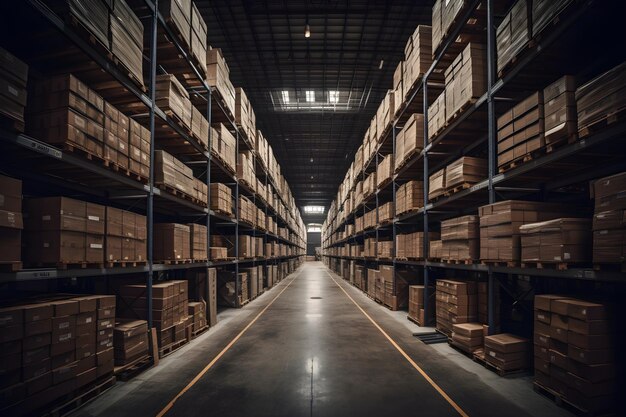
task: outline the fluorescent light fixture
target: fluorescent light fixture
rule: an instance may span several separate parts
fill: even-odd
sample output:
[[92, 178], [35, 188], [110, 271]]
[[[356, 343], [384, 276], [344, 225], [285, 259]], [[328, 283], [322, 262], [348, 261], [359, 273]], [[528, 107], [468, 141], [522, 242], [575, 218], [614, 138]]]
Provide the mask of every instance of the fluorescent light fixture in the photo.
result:
[[381, 59], [379, 66], [379, 70], [380, 70], [382, 69], [384, 64], [384, 60]]
[[338, 103], [339, 99], [339, 91], [335, 90], [329, 90], [328, 94], [328, 98], [330, 103]]
[[306, 93], [306, 102], [312, 103], [315, 102], [315, 91], [313, 90], [306, 90], [305, 95]]
[[285, 90], [281, 91], [283, 103], [289, 103], [290, 100], [289, 95], [289, 91]]
[[305, 32], [304, 34], [305, 38], [309, 38], [311, 36], [310, 27], [308, 23], [307, 23], [305, 27]]
[[324, 212], [324, 206], [304, 206], [304, 211], [305, 213], [314, 214], [323, 214]]

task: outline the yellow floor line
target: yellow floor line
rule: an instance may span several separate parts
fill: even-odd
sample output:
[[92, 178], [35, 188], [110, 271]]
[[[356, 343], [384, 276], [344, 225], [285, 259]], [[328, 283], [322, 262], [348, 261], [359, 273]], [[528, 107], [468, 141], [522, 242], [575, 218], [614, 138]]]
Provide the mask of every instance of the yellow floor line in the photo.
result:
[[327, 271], [325, 271], [328, 275], [335, 283], [354, 304], [387, 339], [396, 349], [423, 377], [462, 417], [470, 417], [436, 382], [419, 366], [412, 359], [376, 322], [348, 293]]
[[247, 326], [238, 333], [218, 355], [214, 357], [212, 361], [201, 371], [157, 414], [157, 417], [162, 417], [174, 406], [175, 402], [200, 380], [211, 368], [243, 335], [264, 313], [299, 276], [300, 272], [299, 271], [297, 276], [292, 279], [252, 320]]

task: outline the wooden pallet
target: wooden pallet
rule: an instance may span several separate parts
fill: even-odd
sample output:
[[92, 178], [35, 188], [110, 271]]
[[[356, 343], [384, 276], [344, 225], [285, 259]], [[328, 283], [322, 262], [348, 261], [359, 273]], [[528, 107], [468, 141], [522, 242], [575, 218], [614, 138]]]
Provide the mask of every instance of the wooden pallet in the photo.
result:
[[407, 319], [412, 322], [421, 327], [423, 326], [419, 321], [417, 318], [412, 317], [409, 315], [407, 315]]
[[155, 261], [155, 263], [161, 263], [167, 265], [173, 265], [190, 264], [196, 262], [192, 259], [182, 259], [178, 260], [165, 260]]
[[40, 262], [29, 264], [30, 267], [43, 268], [53, 268], [59, 270], [84, 269], [103, 269], [105, 264], [101, 263], [77, 262], [62, 262]]
[[192, 338], [195, 338], [206, 332], [209, 328], [209, 327], [210, 326], [206, 325], [201, 328], [192, 332]]
[[[458, 352], [462, 354], [470, 359], [474, 360], [474, 353], [475, 351], [468, 350], [463, 346], [456, 342], [451, 338], [448, 338], [448, 345]], [[476, 350], [481, 349], [483, 348], [479, 348]]]
[[0, 114], [0, 127], [5, 129], [22, 133], [25, 129], [25, 121], [16, 120], [3, 114]]
[[47, 411], [39, 414], [43, 416], [58, 417], [67, 415], [83, 406], [108, 390], [114, 386], [116, 381], [116, 377], [109, 374], [108, 376], [104, 376], [90, 384], [75, 391], [74, 393], [70, 394]]
[[149, 354], [145, 354], [133, 360], [126, 364], [114, 367], [114, 374], [116, 378], [122, 381], [127, 381], [131, 379], [145, 370], [152, 366], [152, 359]]
[[416, 208], [412, 208], [405, 211], [401, 213], [399, 213], [396, 215], [402, 216], [411, 215], [416, 213], [422, 208], [420, 207]]
[[206, 207], [206, 201], [202, 201], [177, 189], [170, 186], [166, 184], [155, 184], [159, 189], [182, 199], [187, 200], [197, 205], [201, 206]]
[[4, 262], [0, 262], [0, 272], [15, 272], [21, 270], [23, 267], [23, 263], [20, 261], [8, 261]]
[[108, 261], [104, 263], [104, 268], [128, 268], [133, 267], [144, 266], [148, 263], [145, 261], [122, 261], [119, 260], [115, 261]]
[[413, 157], [417, 154], [421, 152], [421, 149], [413, 148], [410, 152], [406, 153], [403, 157], [402, 161], [397, 165], [396, 166], [395, 171], [396, 173], [411, 161]]
[[471, 265], [477, 263], [477, 260], [471, 259], [465, 259], [461, 260], [453, 259], [441, 259], [441, 263], [460, 265]]
[[499, 165], [498, 169], [499, 173], [503, 173], [526, 163], [535, 159], [543, 155], [546, 151], [545, 147], [533, 151], [529, 153], [520, 156], [506, 163]]
[[474, 185], [474, 183], [464, 182], [464, 183], [457, 185], [453, 187], [446, 188], [445, 192], [444, 193], [445, 196], [449, 196], [469, 188]]
[[446, 121], [446, 123], [444, 123], [444, 128], [447, 128], [453, 121], [459, 117], [464, 113], [472, 106], [475, 104], [479, 97], [474, 97], [469, 99], [464, 103], [462, 104], [460, 108], [453, 113]]
[[186, 338], [176, 342], [174, 342], [163, 347], [159, 348], [159, 357], [162, 358], [167, 356], [174, 352], [189, 342]]
[[577, 415], [593, 417], [606, 416], [615, 416], [615, 413], [608, 411], [592, 412], [577, 405], [558, 392], [536, 381], [533, 381], [533, 388], [535, 392], [553, 401], [557, 405]]
[[231, 218], [231, 219], [234, 218], [234, 217], [233, 213], [224, 211], [225, 210], [211, 208], [211, 210], [217, 214]]
[[624, 107], [607, 114], [599, 120], [594, 121], [587, 125], [580, 128], [578, 134], [579, 137], [582, 138], [586, 137], [601, 130], [606, 128], [612, 124], [622, 121], [626, 118], [626, 107]]
[[555, 262], [522, 262], [521, 265], [522, 268], [550, 269], [557, 270], [567, 270], [573, 268], [579, 268], [585, 265], [584, 263]]
[[481, 355], [472, 355], [475, 362], [479, 363], [485, 367], [485, 368], [490, 370], [497, 374], [501, 377], [505, 377], [515, 375], [522, 375], [528, 373], [528, 368], [524, 368], [509, 370], [505, 370], [489, 362], [485, 358], [484, 353]]
[[502, 78], [511, 68], [515, 67], [519, 61], [527, 52], [535, 47], [537, 43], [535, 39], [531, 39], [524, 44], [519, 50], [517, 54], [511, 58], [508, 62], [506, 62], [498, 72], [498, 78]]
[[490, 266], [501, 267], [508, 267], [510, 268], [515, 267], [519, 267], [520, 265], [519, 261], [512, 261], [490, 260], [481, 260], [481, 264]]

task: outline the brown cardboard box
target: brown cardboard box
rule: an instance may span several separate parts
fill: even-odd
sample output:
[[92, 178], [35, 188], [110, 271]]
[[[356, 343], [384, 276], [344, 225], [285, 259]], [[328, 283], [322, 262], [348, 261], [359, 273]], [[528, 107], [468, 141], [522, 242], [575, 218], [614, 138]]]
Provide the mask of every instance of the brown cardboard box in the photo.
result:
[[191, 258], [195, 260], [200, 260], [207, 259], [207, 230], [206, 226], [193, 223], [187, 225], [190, 227], [190, 250]]
[[160, 260], [183, 260], [191, 258], [190, 247], [190, 227], [185, 225], [169, 223], [154, 224], [155, 230], [155, 237], [154, 258]]

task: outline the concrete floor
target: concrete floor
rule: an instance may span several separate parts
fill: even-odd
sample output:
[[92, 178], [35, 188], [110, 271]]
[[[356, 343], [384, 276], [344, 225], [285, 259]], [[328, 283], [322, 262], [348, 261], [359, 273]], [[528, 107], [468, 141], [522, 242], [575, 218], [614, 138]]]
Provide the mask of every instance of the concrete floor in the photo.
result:
[[[451, 416], [458, 415], [481, 416], [568, 416], [572, 415], [532, 391], [531, 377], [501, 378], [443, 344], [425, 345], [412, 335], [424, 330], [406, 320], [406, 312], [390, 312], [332, 273], [319, 262], [309, 262], [274, 288], [240, 310], [227, 310], [220, 314], [220, 323], [191, 343], [161, 361], [160, 365], [125, 383], [119, 383], [111, 390], [74, 414], [82, 416], [155, 416], [188, 385], [187, 389], [167, 412], [167, 416], [360, 416]], [[416, 369], [346, 295], [339, 284], [358, 304], [429, 377], [433, 385]], [[270, 303], [269, 307], [193, 385], [188, 384]]]

